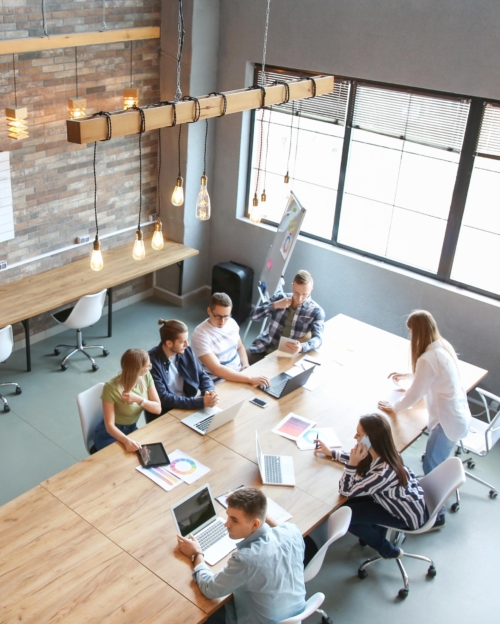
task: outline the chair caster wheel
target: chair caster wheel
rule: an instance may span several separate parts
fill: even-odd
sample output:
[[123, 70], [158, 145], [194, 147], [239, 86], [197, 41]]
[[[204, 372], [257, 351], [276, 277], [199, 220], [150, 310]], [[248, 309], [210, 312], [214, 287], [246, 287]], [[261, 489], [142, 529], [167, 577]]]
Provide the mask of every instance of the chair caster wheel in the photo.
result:
[[97, 364], [93, 364], [92, 366], [92, 370], [95, 371], [96, 371], [100, 368], [99, 367]]
[[105, 349], [103, 349], [103, 356], [107, 357], [109, 354], [110, 353], [109, 350]]
[[425, 458], [425, 452], [421, 457], [421, 461], [423, 462]]
[[367, 543], [361, 539], [358, 540], [360, 545], [363, 547], [367, 546]]
[[451, 507], [452, 512], [459, 512], [457, 511], [461, 508], [460, 507], [459, 503], [453, 503]]
[[409, 590], [405, 588], [399, 590], [398, 595], [401, 599], [406, 599], [409, 593]]
[[68, 366], [67, 364], [61, 364], [61, 368], [63, 371], [67, 370]]
[[21, 387], [17, 386], [19, 387], [16, 387], [16, 394], [18, 395], [22, 394], [22, 390]]
[[368, 576], [368, 572], [363, 568], [359, 568], [358, 571], [358, 576], [360, 579], [364, 579]]
[[436, 576], [437, 572], [436, 568], [432, 565], [428, 568], [427, 575], [432, 578], [433, 578]]
[[497, 498], [498, 492], [494, 490], [490, 490], [489, 493], [489, 497], [493, 499]]
[[471, 460], [468, 460], [467, 462], [467, 466], [469, 469], [473, 469], [475, 466], [475, 462]]
[[54, 355], [58, 356], [58, 354], [59, 356], [61, 352], [60, 349], [56, 348], [54, 350]]
[[11, 409], [9, 405], [5, 404], [3, 408], [4, 413], [10, 412]]
[[82, 342], [82, 346], [86, 346], [87, 344], [87, 343], [84, 339]]

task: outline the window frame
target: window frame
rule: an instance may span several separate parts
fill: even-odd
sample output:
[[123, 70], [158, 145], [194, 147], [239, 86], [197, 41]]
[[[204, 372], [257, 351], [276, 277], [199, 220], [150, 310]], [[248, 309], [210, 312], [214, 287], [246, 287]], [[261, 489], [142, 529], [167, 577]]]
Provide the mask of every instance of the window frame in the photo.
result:
[[[473, 96], [409, 87], [404, 85], [390, 84], [336, 75], [335, 80], [349, 81], [351, 87], [348, 98], [342, 155], [337, 188], [337, 200], [334, 209], [334, 217], [331, 238], [325, 238], [301, 231], [300, 236], [313, 240], [395, 267], [477, 294], [500, 301], [500, 295], [451, 279], [451, 273], [466, 204], [468, 190], [474, 166], [476, 146], [478, 141], [484, 107], [489, 103], [500, 105], [500, 101]], [[338, 235], [349, 153], [351, 143], [352, 121], [357, 85], [365, 85], [387, 89], [399, 90], [422, 95], [441, 96], [445, 98], [462, 98], [470, 100], [470, 107], [457, 172], [454, 189], [452, 195], [438, 269], [435, 273], [347, 245], [338, 242]], [[249, 216], [249, 199], [251, 195], [250, 185], [252, 170], [252, 159], [257, 110], [251, 111], [249, 150], [248, 154], [245, 217]], [[283, 67], [267, 66], [268, 71], [289, 75], [295, 75], [300, 78], [322, 74], [318, 72], [297, 70]], [[279, 224], [268, 219], [263, 219], [262, 223], [277, 228]], [[254, 79], [257, 80], [261, 66], [255, 63]]]

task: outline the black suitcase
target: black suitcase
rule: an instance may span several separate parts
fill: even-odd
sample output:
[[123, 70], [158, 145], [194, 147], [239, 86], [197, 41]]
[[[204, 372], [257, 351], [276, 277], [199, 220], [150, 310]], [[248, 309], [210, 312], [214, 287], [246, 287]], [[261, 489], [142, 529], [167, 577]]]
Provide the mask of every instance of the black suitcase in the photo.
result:
[[230, 261], [232, 262], [222, 262], [215, 265], [212, 271], [212, 294], [216, 292], [222, 292], [227, 294], [231, 298], [233, 305], [232, 316], [240, 325], [249, 317], [251, 310], [254, 271], [249, 267]]

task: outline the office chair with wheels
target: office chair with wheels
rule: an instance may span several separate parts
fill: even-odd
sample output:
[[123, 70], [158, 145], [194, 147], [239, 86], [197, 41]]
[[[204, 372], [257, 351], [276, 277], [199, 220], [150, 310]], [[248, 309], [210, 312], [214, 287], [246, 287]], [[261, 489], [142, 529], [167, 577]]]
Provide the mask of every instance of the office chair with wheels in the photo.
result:
[[[325, 600], [325, 596], [322, 592], [318, 592], [308, 599], [305, 606], [304, 610], [299, 614], [281, 621], [277, 624], [300, 624], [303, 620], [311, 615], [316, 612], [319, 612], [323, 617], [327, 617], [325, 613], [319, 608]], [[332, 620], [327, 619], [321, 621], [327, 622]]]
[[95, 453], [96, 449], [94, 445], [94, 431], [96, 426], [103, 417], [103, 413], [101, 396], [104, 383], [99, 383], [82, 392], [77, 395], [77, 403], [85, 446], [89, 454]]
[[74, 349], [69, 354], [65, 356], [61, 363], [61, 369], [65, 371], [68, 367], [67, 362], [72, 355], [78, 352], [83, 353], [92, 363], [92, 370], [97, 371], [99, 367], [94, 360], [85, 350], [97, 348], [102, 349], [104, 357], [109, 355], [109, 351], [101, 345], [88, 345], [83, 341], [82, 332], [82, 328], [90, 326], [96, 323], [101, 317], [107, 290], [105, 289], [98, 293], [84, 296], [76, 303], [74, 307], [58, 312], [52, 315], [57, 322], [69, 328], [77, 329], [77, 345], [60, 344], [56, 346], [54, 350], [55, 355], [60, 355], [60, 347], [66, 347]]
[[311, 533], [310, 536], [316, 543], [318, 547], [318, 551], [307, 565], [304, 571], [304, 578], [305, 582], [312, 580], [319, 572], [321, 568], [328, 549], [331, 544], [342, 537], [347, 533], [350, 523], [352, 514], [352, 510], [347, 507], [341, 507], [329, 516], [328, 520], [326, 521]]
[[[12, 353], [14, 342], [12, 326], [8, 325], [0, 330], [0, 362], [4, 362]], [[0, 383], [0, 387], [15, 386], [15, 390], [16, 394], [22, 394], [22, 389], [16, 382], [6, 382]], [[3, 411], [6, 413], [10, 411], [10, 407], [4, 396], [0, 393], [0, 399], [3, 403]]]
[[[424, 533], [432, 529], [438, 513], [450, 495], [465, 483], [465, 473], [461, 461], [456, 457], [450, 457], [427, 475], [419, 479], [421, 485], [424, 491], [426, 505], [429, 513], [429, 519], [422, 527], [416, 530], [405, 530], [387, 526], [388, 531], [387, 537], [395, 546], [400, 547], [406, 535], [410, 535]], [[409, 591], [409, 580], [401, 559], [395, 559], [401, 573], [405, 586], [397, 592], [400, 598], [407, 598]], [[403, 556], [421, 560], [431, 563], [426, 574], [430, 577], [435, 577], [437, 573], [433, 561], [427, 557], [404, 552]], [[365, 561], [358, 569], [358, 577], [363, 580], [368, 574], [366, 567], [382, 559], [380, 554]]]

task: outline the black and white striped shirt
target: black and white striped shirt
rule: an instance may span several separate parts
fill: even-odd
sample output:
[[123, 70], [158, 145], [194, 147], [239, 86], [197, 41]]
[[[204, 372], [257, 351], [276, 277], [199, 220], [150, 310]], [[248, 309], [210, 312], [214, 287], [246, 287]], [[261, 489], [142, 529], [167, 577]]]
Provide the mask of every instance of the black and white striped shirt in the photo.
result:
[[[339, 493], [345, 497], [366, 496], [371, 496], [375, 502], [379, 504], [392, 515], [402, 520], [410, 529], [415, 530], [421, 527], [425, 521], [425, 512], [426, 508], [423, 490], [412, 470], [404, 466], [408, 476], [408, 482], [406, 486], [401, 486], [394, 469], [380, 458], [376, 458], [372, 463], [366, 474], [361, 477], [356, 474], [356, 467], [346, 463], [343, 474], [339, 483]], [[349, 461], [349, 455], [342, 451], [332, 451], [334, 460], [344, 462]]]

